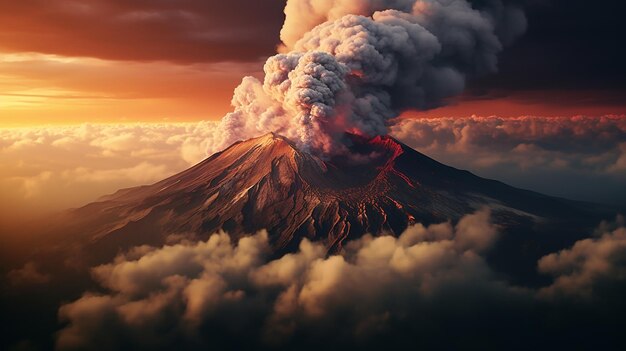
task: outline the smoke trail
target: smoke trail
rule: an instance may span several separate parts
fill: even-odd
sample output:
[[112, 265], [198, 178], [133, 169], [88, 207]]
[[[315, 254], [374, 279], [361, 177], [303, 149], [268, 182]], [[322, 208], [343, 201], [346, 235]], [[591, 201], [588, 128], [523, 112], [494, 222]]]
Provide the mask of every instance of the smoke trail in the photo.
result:
[[223, 118], [215, 134], [210, 153], [217, 151], [236, 141], [272, 131], [284, 135], [311, 152], [330, 154], [342, 151], [340, 139], [345, 131], [367, 135], [385, 134], [394, 117], [406, 109], [430, 109], [444, 104], [444, 99], [462, 93], [468, 77], [495, 72], [497, 68], [497, 55], [502, 49], [503, 44], [511, 41], [526, 29], [525, 16], [519, 7], [494, 0], [484, 0], [472, 5], [466, 0], [339, 0], [332, 1], [288, 0], [285, 10], [286, 18], [281, 34], [283, 53], [269, 58], [264, 67], [265, 77], [263, 82], [247, 76], [235, 90], [232, 102], [234, 110]]

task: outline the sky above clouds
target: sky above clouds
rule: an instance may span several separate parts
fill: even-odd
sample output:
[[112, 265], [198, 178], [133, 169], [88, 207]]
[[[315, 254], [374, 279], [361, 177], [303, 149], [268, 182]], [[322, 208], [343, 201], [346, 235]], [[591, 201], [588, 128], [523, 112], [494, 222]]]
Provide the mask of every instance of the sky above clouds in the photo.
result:
[[[284, 1], [175, 1], [46, 1], [38, 0], [18, 1], [0, 0], [0, 126], [94, 122], [216, 120], [229, 111], [231, 92], [245, 74], [259, 75], [265, 58], [275, 53], [283, 20]], [[566, 6], [558, 6], [557, 1], [527, 1], [528, 33], [502, 53], [499, 73], [470, 83], [468, 92], [448, 107], [429, 112], [431, 116], [468, 116], [472, 114], [509, 116], [528, 115], [598, 115], [625, 113], [626, 69], [623, 64], [625, 53], [620, 43], [623, 36], [619, 21], [625, 6], [619, 2], [605, 0], [592, 7], [581, 0], [570, 1]]]
[[2, 103], [0, 110], [0, 125], [28, 125], [46, 123], [68, 123], [102, 121], [158, 121], [167, 118], [177, 120], [217, 119], [227, 112], [232, 90], [245, 75], [262, 68], [258, 61], [274, 52], [278, 39], [277, 33], [282, 23], [282, 1], [251, 2], [247, 1], [99, 1], [36, 1], [15, 2], [2, 0], [0, 4], [0, 92]]

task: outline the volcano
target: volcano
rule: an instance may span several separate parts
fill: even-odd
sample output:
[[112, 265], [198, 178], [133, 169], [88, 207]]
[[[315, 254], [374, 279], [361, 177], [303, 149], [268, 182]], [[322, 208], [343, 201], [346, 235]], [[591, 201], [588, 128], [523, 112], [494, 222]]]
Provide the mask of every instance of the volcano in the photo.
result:
[[575, 216], [580, 210], [571, 202], [512, 187], [497, 181], [481, 178], [471, 173], [444, 165], [418, 152], [389, 136], [369, 138], [346, 134], [344, 143], [347, 149], [342, 155], [326, 158], [319, 157], [300, 149], [285, 137], [271, 133], [260, 137], [238, 142], [185, 171], [151, 185], [120, 190], [81, 208], [69, 211], [65, 223], [70, 223], [80, 230], [82, 241], [90, 246], [98, 247], [98, 252], [114, 253], [137, 245], [160, 245], [179, 239], [202, 240], [219, 230], [224, 230], [234, 239], [266, 228], [275, 252], [286, 252], [295, 249], [302, 238], [323, 242], [331, 252], [340, 252], [347, 240], [357, 238], [366, 233], [398, 235], [410, 225], [416, 223], [428, 224], [454, 220], [483, 207], [489, 207], [496, 222], [504, 225], [530, 219], [562, 218]]

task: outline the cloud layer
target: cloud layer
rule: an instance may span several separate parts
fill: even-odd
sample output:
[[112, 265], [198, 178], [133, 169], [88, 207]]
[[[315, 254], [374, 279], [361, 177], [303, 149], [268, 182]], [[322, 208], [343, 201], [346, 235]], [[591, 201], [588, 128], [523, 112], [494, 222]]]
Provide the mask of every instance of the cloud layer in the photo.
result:
[[413, 118], [403, 120], [391, 128], [391, 134], [420, 151], [442, 162], [459, 168], [471, 170], [481, 176], [493, 178], [521, 187], [559, 196], [625, 205], [626, 187], [622, 181], [626, 176], [626, 118], [622, 116], [589, 117], [585, 116], [563, 117], [544, 117], [526, 116], [510, 118], [473, 116], [464, 118]]
[[445, 99], [459, 94], [465, 89], [466, 79], [497, 71], [497, 54], [505, 43], [520, 35], [526, 28], [525, 16], [519, 7], [494, 0], [483, 6], [463, 0], [342, 1], [322, 2], [303, 0], [288, 0], [285, 10], [286, 18], [281, 34], [284, 53], [270, 57], [264, 67], [265, 76], [263, 81], [247, 76], [235, 91], [232, 101], [234, 111], [226, 115], [219, 124], [210, 152], [216, 152], [238, 140], [248, 139], [269, 132], [277, 132], [289, 138], [303, 148], [319, 154], [326, 155], [344, 152], [341, 141], [344, 131], [371, 136], [387, 133], [387, 127], [400, 112], [412, 108], [423, 110], [443, 105]]
[[177, 64], [166, 62], [143, 62], [111, 61], [99, 59], [31, 53], [8, 53], [0, 46], [0, 97], [4, 103], [0, 113], [0, 126], [22, 126], [51, 123], [99, 122], [152, 121], [173, 121], [215, 119], [230, 111], [229, 99], [232, 95], [232, 89], [238, 85], [243, 74], [257, 74], [261, 69], [260, 63], [221, 63]]
[[[327, 256], [323, 247], [304, 239], [297, 252], [270, 260], [267, 233], [261, 232], [233, 243], [225, 232], [216, 234], [205, 242], [186, 242], [161, 248], [140, 247], [118, 257], [112, 263], [94, 268], [93, 277], [109, 291], [105, 293], [87, 293], [77, 300], [61, 307], [58, 316], [69, 324], [58, 334], [57, 345], [58, 349], [78, 349], [98, 345], [101, 349], [140, 348], [165, 349], [174, 345], [181, 349], [254, 347], [259, 348], [314, 348], [325, 344], [331, 349], [349, 346], [371, 347], [409, 345], [419, 338], [421, 345], [459, 346], [466, 342], [492, 347], [509, 343], [510, 337], [543, 328], [555, 301], [553, 292], [566, 295], [578, 304], [593, 304], [594, 299], [607, 297], [590, 290], [588, 294], [581, 295], [580, 284], [565, 284], [585, 275], [585, 285], [602, 283], [605, 288], [624, 283], [624, 226], [616, 222], [617, 229], [600, 228], [597, 237], [576, 243], [572, 248], [541, 258], [538, 269], [554, 276], [554, 283], [540, 290], [512, 286], [490, 268], [483, 256], [498, 237], [498, 229], [489, 222], [489, 213], [483, 210], [465, 217], [455, 226], [445, 223], [425, 227], [419, 224], [409, 228], [399, 238], [366, 236], [348, 244], [342, 256]], [[444, 324], [448, 328], [444, 340], [441, 328]], [[494, 334], [486, 334], [485, 330], [499, 330]], [[605, 274], [588, 274], [589, 270]]]
[[[626, 194], [626, 119], [619, 116], [607, 117], [520, 117], [516, 118], [482, 117], [428, 119], [405, 119], [392, 129], [393, 136], [441, 162], [472, 171], [480, 175], [508, 182], [512, 185], [570, 198], [622, 204]], [[3, 204], [11, 204], [2, 210], [6, 221], [17, 213], [29, 214], [81, 205], [120, 188], [151, 183], [178, 172], [204, 159], [215, 134], [215, 122], [194, 123], [164, 123], [148, 124], [90, 125], [4, 129], [0, 130], [0, 196]]]
[[85, 125], [62, 127], [42, 127], [7, 129], [0, 129], [0, 182], [3, 216], [10, 219], [16, 212], [31, 215], [41, 211], [62, 209], [72, 206], [78, 206], [121, 188], [151, 183], [183, 170], [205, 158], [206, 136], [213, 131], [213, 122], [188, 124], [178, 124], [174, 123], [154, 124]]
[[34, 285], [39, 285], [48, 283], [52, 278], [49, 274], [41, 273], [35, 262], [29, 261], [23, 267], [9, 271], [7, 275], [8, 280], [9, 284], [13, 287], [18, 287]]
[[410, 228], [398, 238], [368, 236], [348, 244], [345, 255], [327, 257], [323, 246], [303, 240], [298, 251], [268, 262], [269, 247], [267, 234], [262, 232], [233, 243], [225, 233], [214, 234], [207, 242], [177, 244], [159, 249], [143, 247], [117, 258], [113, 263], [93, 268], [94, 278], [112, 292], [104, 295], [90, 293], [60, 309], [60, 317], [70, 323], [59, 335], [57, 346], [62, 349], [82, 348], [106, 343], [128, 347], [165, 346], [182, 339], [184, 347], [198, 343], [237, 343], [238, 336], [248, 335], [253, 343], [269, 346], [279, 346], [302, 333], [307, 337], [356, 338], [368, 339], [371, 334], [383, 331], [394, 321], [414, 318], [415, 307], [431, 302], [442, 295], [451, 294], [459, 287], [466, 287], [466, 294], [524, 294], [498, 282], [480, 255], [496, 240], [497, 230], [489, 221], [489, 213], [485, 211], [465, 217], [454, 227], [448, 223], [425, 227], [418, 225]]
[[538, 268], [540, 272], [556, 277], [554, 283], [540, 291], [541, 297], [554, 299], [565, 296], [569, 297], [590, 298], [601, 294], [612, 293], [607, 289], [615, 289], [615, 283], [618, 282], [622, 292], [626, 287], [626, 229], [623, 217], [619, 217], [614, 228], [606, 228], [606, 224], [600, 228], [594, 237], [579, 241], [572, 247], [543, 257], [538, 263]]

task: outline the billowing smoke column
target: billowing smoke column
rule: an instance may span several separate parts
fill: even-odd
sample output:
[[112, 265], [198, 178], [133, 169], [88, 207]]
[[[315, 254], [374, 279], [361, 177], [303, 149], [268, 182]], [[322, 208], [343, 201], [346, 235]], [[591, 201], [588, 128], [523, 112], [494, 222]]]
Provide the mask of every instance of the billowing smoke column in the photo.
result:
[[494, 72], [497, 68], [497, 55], [505, 44], [521, 34], [526, 26], [524, 14], [518, 6], [497, 1], [485, 0], [474, 3], [461, 0], [288, 0], [285, 10], [286, 18], [281, 34], [281, 54], [269, 58], [264, 67], [265, 77], [263, 82], [247, 76], [235, 90], [232, 102], [235, 110], [223, 118], [217, 129], [210, 152], [215, 152], [238, 140], [245, 139], [269, 132], [276, 132], [289, 138], [308, 151], [327, 155], [343, 151], [340, 140], [345, 131], [366, 135], [385, 134], [394, 117], [406, 109], [428, 109], [443, 105], [444, 99], [462, 93], [468, 77]]

